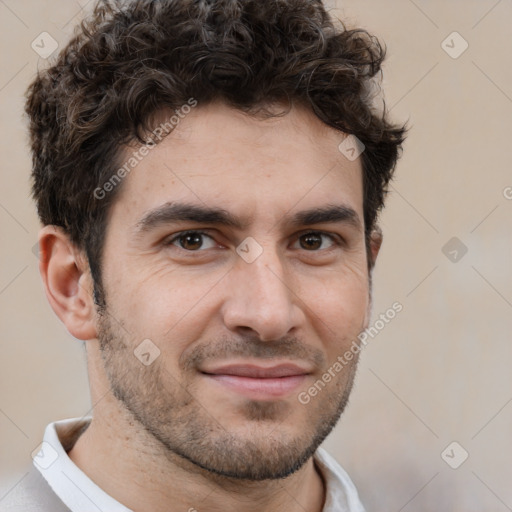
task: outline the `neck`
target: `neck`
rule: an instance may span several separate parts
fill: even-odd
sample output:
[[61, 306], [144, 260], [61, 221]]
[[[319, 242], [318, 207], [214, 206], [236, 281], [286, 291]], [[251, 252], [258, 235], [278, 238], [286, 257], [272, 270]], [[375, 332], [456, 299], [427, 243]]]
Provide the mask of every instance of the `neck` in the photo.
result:
[[135, 512], [150, 510], [157, 512], [199, 511], [220, 512], [286, 512], [322, 512], [324, 498], [324, 484], [312, 458], [299, 470], [285, 479], [254, 482], [223, 477], [204, 470], [174, 454], [168, 453], [166, 448], [157, 441], [149, 439], [149, 434], [138, 427], [133, 420], [127, 429], [122, 420], [100, 416], [97, 411], [90, 425], [78, 440], [68, 454], [74, 463], [101, 488], [115, 499]]

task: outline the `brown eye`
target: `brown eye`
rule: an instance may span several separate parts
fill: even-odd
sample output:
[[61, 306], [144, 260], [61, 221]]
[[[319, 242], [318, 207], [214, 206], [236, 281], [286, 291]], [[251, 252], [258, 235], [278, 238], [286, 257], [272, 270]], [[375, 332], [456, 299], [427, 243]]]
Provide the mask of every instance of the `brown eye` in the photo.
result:
[[307, 250], [315, 250], [319, 249], [322, 245], [322, 236], [317, 233], [309, 233], [300, 237], [300, 241], [301, 247]]
[[192, 231], [190, 232], [184, 232], [179, 234], [174, 237], [169, 241], [169, 245], [174, 245], [188, 251], [197, 251], [201, 249], [206, 249], [211, 248], [215, 246], [215, 242], [211, 237], [204, 233], [197, 231]]
[[339, 244], [333, 236], [327, 233], [317, 232], [310, 232], [302, 235], [297, 240], [300, 246], [300, 248], [309, 251], [316, 251], [328, 249], [332, 248], [335, 245]]
[[203, 243], [202, 235], [198, 234], [187, 234], [181, 236], [179, 240], [180, 246], [185, 249], [190, 250], [195, 250], [200, 249]]

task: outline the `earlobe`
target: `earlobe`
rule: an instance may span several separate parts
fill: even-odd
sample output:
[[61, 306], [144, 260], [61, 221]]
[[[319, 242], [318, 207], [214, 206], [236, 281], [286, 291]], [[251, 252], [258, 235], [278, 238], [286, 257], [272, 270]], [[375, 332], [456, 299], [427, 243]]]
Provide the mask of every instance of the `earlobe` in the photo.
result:
[[71, 242], [67, 234], [59, 226], [44, 226], [39, 233], [39, 249], [40, 257], [39, 268], [48, 300], [52, 308], [71, 334], [76, 338], [83, 340], [88, 340], [96, 337], [95, 317], [95, 309], [92, 292], [92, 281], [86, 258], [80, 252]]

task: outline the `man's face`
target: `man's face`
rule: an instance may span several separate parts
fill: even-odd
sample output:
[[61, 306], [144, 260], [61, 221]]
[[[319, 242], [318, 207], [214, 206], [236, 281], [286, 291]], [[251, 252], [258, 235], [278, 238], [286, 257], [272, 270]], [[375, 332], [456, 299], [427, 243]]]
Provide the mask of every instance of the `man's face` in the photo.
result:
[[203, 468], [222, 475], [256, 480], [283, 477], [295, 471], [310, 457], [337, 422], [350, 393], [357, 362], [356, 356], [305, 405], [298, 395], [310, 388], [343, 354], [366, 326], [369, 306], [369, 280], [364, 236], [362, 174], [360, 161], [349, 162], [337, 149], [344, 135], [323, 125], [311, 112], [295, 107], [283, 117], [264, 120], [248, 116], [220, 104], [197, 107], [130, 172], [110, 213], [104, 248], [102, 274], [108, 312], [100, 318], [98, 337], [110, 386], [125, 410], [171, 454], [177, 454]]

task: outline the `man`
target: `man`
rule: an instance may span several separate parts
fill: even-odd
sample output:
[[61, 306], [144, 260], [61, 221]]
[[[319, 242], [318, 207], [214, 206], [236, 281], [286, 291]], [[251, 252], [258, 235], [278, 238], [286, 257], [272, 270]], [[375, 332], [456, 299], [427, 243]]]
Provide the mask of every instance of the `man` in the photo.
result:
[[70, 333], [86, 344], [93, 416], [50, 423], [31, 474], [0, 504], [1, 510], [93, 511], [324, 512], [364, 510], [346, 472], [319, 445], [335, 426], [348, 401], [357, 365], [357, 353], [334, 373], [331, 369], [369, 324], [372, 273], [382, 238], [376, 222], [404, 135], [404, 128], [390, 124], [372, 103], [373, 80], [384, 57], [379, 43], [365, 32], [333, 25], [320, 1], [302, 0], [138, 0], [118, 3], [101, 1], [50, 69], [40, 72], [27, 93], [33, 158], [34, 195], [43, 227], [40, 233], [41, 273], [49, 302]]

